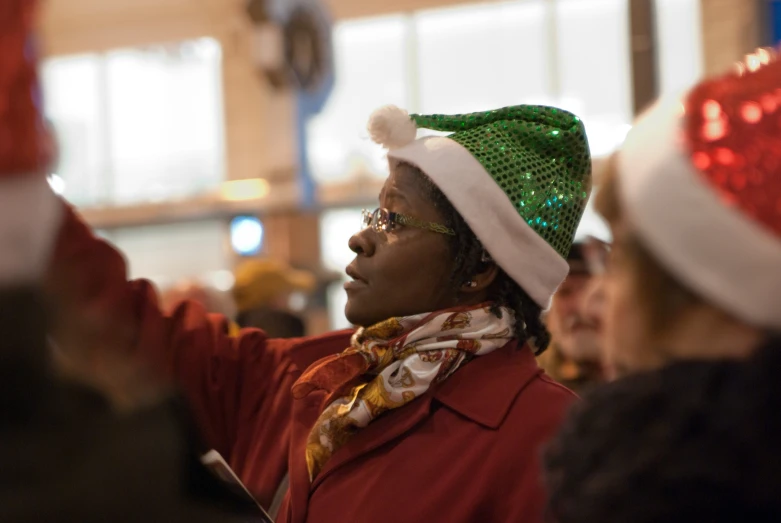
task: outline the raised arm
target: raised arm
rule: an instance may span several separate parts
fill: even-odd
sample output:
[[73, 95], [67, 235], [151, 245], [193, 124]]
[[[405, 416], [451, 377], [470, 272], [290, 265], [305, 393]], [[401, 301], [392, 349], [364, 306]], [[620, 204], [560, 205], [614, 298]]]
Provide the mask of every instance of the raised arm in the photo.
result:
[[[124, 257], [113, 247], [94, 235], [72, 208], [68, 207], [51, 261], [48, 280], [53, 293], [60, 297], [65, 311], [76, 311], [100, 327], [92, 333], [96, 346], [132, 353], [173, 379], [186, 395], [209, 443], [229, 460], [238, 437], [239, 420], [247, 420], [251, 412], [262, 408], [265, 401], [286, 385], [280, 377], [285, 366], [285, 343], [278, 340], [269, 341], [260, 330], [246, 330], [237, 336], [229, 336], [228, 321], [217, 315], [210, 315], [196, 303], [184, 303], [170, 315], [164, 314], [159, 307], [155, 290], [148, 281], [128, 281]], [[280, 402], [275, 396], [271, 401]]]

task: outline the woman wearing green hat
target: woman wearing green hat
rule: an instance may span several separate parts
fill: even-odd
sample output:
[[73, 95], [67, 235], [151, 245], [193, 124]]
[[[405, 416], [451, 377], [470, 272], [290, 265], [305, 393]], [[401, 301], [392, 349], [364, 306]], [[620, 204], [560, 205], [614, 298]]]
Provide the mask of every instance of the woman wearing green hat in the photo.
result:
[[[290, 483], [278, 518], [284, 522], [407, 521], [541, 521], [545, 497], [539, 482], [539, 449], [556, 429], [574, 395], [544, 376], [533, 359], [549, 342], [539, 315], [568, 272], [567, 256], [590, 189], [590, 158], [582, 121], [567, 112], [547, 107], [520, 106], [461, 116], [412, 116], [393, 106], [375, 112], [368, 128], [373, 138], [388, 147], [391, 172], [380, 195], [379, 208], [364, 215], [363, 228], [348, 243], [357, 256], [348, 268], [346, 316], [359, 329], [305, 340], [279, 342], [251, 329], [236, 337], [226, 336], [224, 326], [193, 305], [184, 305], [169, 318], [159, 312], [148, 283], [126, 283], [119, 254], [90, 234], [72, 214], [61, 237], [55, 264], [60, 271], [76, 265], [90, 272], [92, 296], [85, 292], [84, 303], [112, 304], [110, 320], [131, 326], [134, 335], [124, 342], [162, 362], [188, 394], [211, 445], [221, 452], [252, 492], [267, 506], [286, 473]], [[418, 126], [453, 134], [414, 140]]]

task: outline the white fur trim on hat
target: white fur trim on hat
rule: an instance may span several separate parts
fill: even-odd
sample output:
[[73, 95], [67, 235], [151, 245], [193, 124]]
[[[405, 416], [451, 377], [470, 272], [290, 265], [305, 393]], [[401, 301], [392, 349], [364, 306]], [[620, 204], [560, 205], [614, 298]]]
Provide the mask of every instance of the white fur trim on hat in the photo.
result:
[[0, 285], [31, 282], [41, 276], [47, 267], [50, 253], [62, 215], [63, 208], [62, 203], [53, 192], [43, 176], [15, 176], [0, 179]]
[[417, 127], [415, 122], [410, 116], [408, 112], [393, 105], [386, 105], [375, 110], [371, 116], [367, 127], [372, 140], [388, 149], [390, 149], [402, 147], [414, 141], [417, 134]]
[[781, 240], [734, 208], [730, 208], [721, 203], [718, 194], [694, 168], [682, 147], [682, 108], [680, 100], [658, 104], [643, 117], [629, 134], [618, 156], [619, 192], [627, 220], [642, 242], [675, 277], [708, 300], [746, 322], [764, 328], [781, 329]]
[[522, 218], [509, 198], [474, 156], [460, 144], [446, 137], [428, 137], [416, 141], [403, 148], [390, 151], [388, 156], [392, 160], [406, 162], [418, 167], [434, 182], [464, 219], [496, 263], [542, 307], [547, 309], [553, 294], [566, 277], [569, 269], [568, 263], [541, 237]]

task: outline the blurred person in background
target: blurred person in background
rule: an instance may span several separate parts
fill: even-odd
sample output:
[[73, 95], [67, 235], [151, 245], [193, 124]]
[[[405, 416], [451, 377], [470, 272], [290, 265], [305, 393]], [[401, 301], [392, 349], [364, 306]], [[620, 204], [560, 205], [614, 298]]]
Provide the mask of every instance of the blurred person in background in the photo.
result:
[[603, 382], [604, 378], [602, 363], [600, 314], [595, 309], [600, 298], [598, 286], [594, 285], [594, 279], [599, 277], [596, 273], [595, 263], [588, 261], [593, 258], [601, 258], [607, 250], [607, 245], [595, 239], [574, 244], [567, 259], [570, 271], [566, 279], [553, 296], [550, 309], [545, 314], [546, 325], [551, 333], [551, 343], [547, 351], [540, 356], [538, 361], [548, 375], [578, 393], [593, 385]]
[[740, 72], [709, 80], [694, 87], [682, 100], [661, 101], [637, 122], [620, 151], [614, 156], [596, 199], [596, 208], [609, 222], [613, 235], [609, 267], [601, 281], [604, 294], [603, 325], [606, 362], [613, 376], [657, 368], [677, 359], [746, 358], [772, 333], [781, 331], [781, 177], [779, 152], [781, 103], [781, 63], [764, 50], [748, 58]]
[[[95, 235], [69, 208], [51, 266], [80, 292], [70, 306], [101, 316], [104, 324], [122, 328], [105, 330], [107, 337], [127, 330], [128, 336], [113, 339], [115, 348], [136, 354], [175, 378], [185, 392], [209, 444], [224, 457], [264, 506], [275, 506], [281, 494], [280, 522], [399, 521], [541, 521], [545, 495], [540, 479], [540, 448], [555, 431], [576, 395], [545, 376], [533, 357], [546, 349], [550, 338], [540, 316], [568, 272], [567, 256], [591, 188], [591, 160], [583, 122], [560, 108], [520, 106], [466, 115], [446, 116], [411, 115], [390, 105], [373, 114], [368, 128], [373, 139], [389, 149], [391, 173], [380, 195], [380, 208], [365, 214], [361, 230], [348, 241], [356, 257], [348, 268], [346, 319], [361, 328], [298, 341], [270, 339], [262, 330], [245, 329], [237, 336], [227, 336], [226, 320], [208, 315], [201, 305], [187, 301], [169, 315], [161, 312], [153, 287], [145, 281], [128, 282], [123, 256]], [[453, 133], [415, 140], [418, 127]]]
[[608, 365], [619, 380], [586, 395], [547, 454], [547, 477], [551, 495], [549, 517], [554, 523], [599, 522], [781, 521], [779, 469], [781, 465], [781, 427], [778, 412], [781, 402], [778, 371], [781, 360], [781, 205], [781, 63], [771, 51], [761, 50], [750, 56], [733, 73], [699, 83], [680, 100], [662, 101], [641, 117], [615, 158], [597, 197], [597, 208], [610, 223], [614, 239], [608, 269], [603, 280], [605, 345]]
[[315, 289], [316, 281], [314, 275], [305, 271], [295, 270], [281, 261], [268, 259], [255, 259], [242, 262], [235, 270], [235, 282], [232, 293], [238, 312], [236, 319], [238, 325], [243, 328], [250, 327], [261, 329], [271, 338], [295, 338], [304, 336], [306, 332], [305, 324], [302, 318], [290, 311], [290, 301], [294, 293], [309, 294]]

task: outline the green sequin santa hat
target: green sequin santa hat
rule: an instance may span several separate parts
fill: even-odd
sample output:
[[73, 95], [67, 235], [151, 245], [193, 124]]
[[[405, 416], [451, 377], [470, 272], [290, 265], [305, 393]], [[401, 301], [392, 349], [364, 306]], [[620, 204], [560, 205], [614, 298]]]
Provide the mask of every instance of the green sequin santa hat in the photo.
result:
[[[591, 185], [591, 159], [584, 126], [579, 118], [564, 110], [541, 106], [516, 106], [485, 112], [460, 115], [412, 115], [394, 106], [385, 106], [374, 112], [367, 127], [373, 140], [388, 148], [389, 161], [409, 163], [421, 169], [439, 188], [465, 220], [495, 262], [511, 277], [544, 309], [549, 305], [551, 297], [568, 273], [567, 257], [589, 196]], [[418, 128], [449, 132], [449, 136], [435, 136], [415, 140]]]

